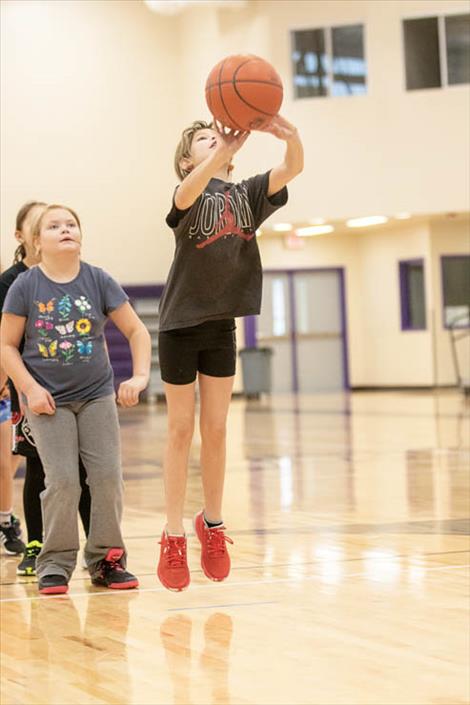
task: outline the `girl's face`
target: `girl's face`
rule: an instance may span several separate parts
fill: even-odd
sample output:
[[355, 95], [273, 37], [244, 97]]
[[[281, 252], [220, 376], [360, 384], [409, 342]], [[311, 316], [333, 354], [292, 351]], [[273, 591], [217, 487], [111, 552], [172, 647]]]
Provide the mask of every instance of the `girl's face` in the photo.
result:
[[28, 212], [23, 222], [21, 229], [15, 232], [15, 236], [18, 241], [23, 244], [26, 252], [26, 257], [30, 260], [37, 260], [37, 256], [35, 254], [35, 248], [33, 243], [32, 230], [33, 224], [40, 215], [45, 210], [45, 205], [38, 205], [32, 207]]
[[210, 155], [211, 151], [215, 149], [222, 138], [219, 133], [215, 130], [208, 128], [199, 130], [195, 133], [192, 142], [190, 152], [191, 156], [189, 160], [193, 168], [202, 162]]
[[82, 235], [78, 224], [75, 218], [68, 210], [62, 209], [54, 209], [47, 212], [42, 221], [41, 226], [39, 240], [39, 248], [42, 256], [48, 255], [53, 256], [64, 254], [80, 254]]

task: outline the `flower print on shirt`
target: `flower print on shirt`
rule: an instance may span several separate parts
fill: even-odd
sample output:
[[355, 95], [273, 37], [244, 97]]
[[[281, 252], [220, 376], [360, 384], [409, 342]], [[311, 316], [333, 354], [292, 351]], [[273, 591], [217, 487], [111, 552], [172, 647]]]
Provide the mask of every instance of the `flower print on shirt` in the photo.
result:
[[50, 331], [54, 329], [53, 323], [47, 320], [39, 319], [35, 321], [35, 327], [39, 335], [43, 338], [49, 337]]
[[69, 363], [73, 357], [75, 352], [75, 348], [74, 344], [69, 341], [62, 341], [59, 346], [60, 351], [64, 359], [64, 363]]
[[61, 319], [69, 318], [72, 307], [73, 306], [71, 297], [66, 293], [59, 301], [57, 307]]
[[91, 310], [91, 306], [87, 299], [83, 294], [79, 298], [74, 301], [75, 306], [79, 309], [82, 314], [85, 314], [86, 312]]
[[[91, 305], [86, 295], [80, 295], [75, 299], [66, 293], [57, 302], [54, 298], [45, 303], [39, 301], [35, 302], [38, 309], [38, 319], [34, 324], [35, 330], [41, 341], [36, 343], [37, 349], [44, 361], [70, 365], [76, 363], [90, 363], [94, 348], [94, 342], [88, 338], [92, 329], [94, 318]], [[81, 315], [78, 319], [73, 317], [74, 307], [80, 311]]]
[[85, 335], [89, 333], [91, 329], [91, 323], [89, 319], [88, 319], [83, 318], [78, 320], [75, 324], [76, 331], [77, 331], [79, 335]]

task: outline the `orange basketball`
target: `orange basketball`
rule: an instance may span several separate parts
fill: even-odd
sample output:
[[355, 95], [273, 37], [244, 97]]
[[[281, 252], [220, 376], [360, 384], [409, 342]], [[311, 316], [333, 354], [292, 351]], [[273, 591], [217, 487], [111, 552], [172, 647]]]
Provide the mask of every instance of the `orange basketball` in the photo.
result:
[[265, 60], [254, 55], [233, 55], [222, 60], [211, 71], [206, 82], [205, 93], [208, 107], [214, 118], [227, 127], [236, 130], [256, 130], [278, 113], [283, 97], [283, 88], [281, 80], [275, 69]]

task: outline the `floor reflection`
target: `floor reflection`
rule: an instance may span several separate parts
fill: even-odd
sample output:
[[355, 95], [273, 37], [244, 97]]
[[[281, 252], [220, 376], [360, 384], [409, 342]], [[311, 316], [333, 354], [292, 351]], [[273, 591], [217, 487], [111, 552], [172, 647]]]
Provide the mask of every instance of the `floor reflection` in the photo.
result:
[[196, 666], [207, 682], [211, 698], [210, 702], [214, 705], [230, 705], [230, 691], [228, 682], [230, 645], [233, 633], [233, 620], [228, 614], [220, 612], [210, 614], [203, 626], [204, 643], [198, 661], [191, 645], [192, 629], [192, 619], [185, 613], [173, 614], [165, 619], [160, 628], [160, 636], [173, 689], [173, 705], [191, 705], [191, 673], [194, 680]]
[[93, 596], [88, 599], [83, 626], [78, 607], [84, 609], [81, 600], [76, 605], [70, 597], [35, 599], [30, 602], [29, 656], [41, 666], [37, 676], [43, 702], [53, 703], [58, 702], [57, 677], [63, 678], [65, 669], [68, 684], [79, 692], [84, 688], [100, 701], [108, 702], [110, 697], [117, 689], [122, 702], [129, 702], [132, 694], [127, 655], [127, 635], [129, 624], [129, 606], [135, 595], [120, 595], [119, 601]]

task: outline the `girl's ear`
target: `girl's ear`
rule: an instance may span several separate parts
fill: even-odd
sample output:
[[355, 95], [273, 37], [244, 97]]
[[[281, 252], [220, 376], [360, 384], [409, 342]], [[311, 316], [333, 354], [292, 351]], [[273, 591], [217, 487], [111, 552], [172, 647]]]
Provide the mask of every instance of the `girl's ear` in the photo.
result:
[[18, 230], [16, 230], [15, 233], [15, 237], [19, 243], [23, 244], [24, 242], [23, 234]]

